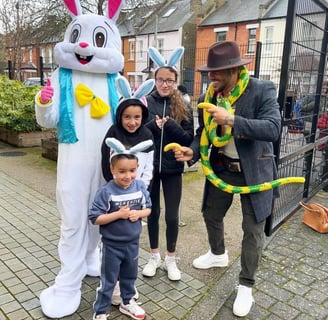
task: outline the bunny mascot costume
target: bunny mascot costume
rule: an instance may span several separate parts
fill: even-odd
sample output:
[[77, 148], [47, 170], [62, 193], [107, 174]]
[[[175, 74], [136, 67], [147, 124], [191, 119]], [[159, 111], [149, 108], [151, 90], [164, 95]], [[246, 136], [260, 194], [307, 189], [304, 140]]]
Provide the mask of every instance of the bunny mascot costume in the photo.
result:
[[55, 46], [54, 55], [59, 67], [36, 96], [36, 115], [39, 125], [49, 128], [57, 128], [58, 145], [57, 176], [57, 206], [61, 219], [61, 231], [58, 249], [61, 267], [53, 285], [41, 292], [40, 302], [43, 313], [50, 318], [60, 318], [74, 313], [80, 305], [82, 279], [86, 276], [100, 276], [100, 260], [98, 247], [99, 237], [99, 228], [91, 224], [88, 219], [88, 211], [98, 188], [104, 183], [101, 170], [101, 144], [108, 127], [112, 125], [119, 97], [116, 91], [115, 80], [124, 63], [124, 58], [121, 52], [121, 38], [115, 23], [124, 1], [109, 0], [105, 16], [90, 14], [83, 15], [81, 6], [78, 0], [63, 0], [72, 17], [72, 21], [67, 28], [63, 41]]

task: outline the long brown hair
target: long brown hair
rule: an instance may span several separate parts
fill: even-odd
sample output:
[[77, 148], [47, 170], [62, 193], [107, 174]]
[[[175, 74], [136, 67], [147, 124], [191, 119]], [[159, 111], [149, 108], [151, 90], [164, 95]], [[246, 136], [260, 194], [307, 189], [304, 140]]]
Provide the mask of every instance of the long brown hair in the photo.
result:
[[[189, 113], [181, 92], [177, 89], [173, 89], [172, 93], [170, 95], [170, 117], [180, 123], [184, 120], [187, 120], [188, 118]], [[155, 78], [156, 80], [156, 76], [159, 69], [164, 68], [168, 69], [170, 72], [174, 73], [175, 77], [175, 81], [177, 81], [178, 77], [178, 73], [176, 69], [173, 67], [168, 66], [164, 66], [159, 68], [155, 71]]]
[[174, 89], [171, 95], [170, 96], [171, 102], [170, 117], [176, 120], [177, 122], [181, 122], [188, 119], [188, 110], [182, 95], [180, 91], [178, 89]]

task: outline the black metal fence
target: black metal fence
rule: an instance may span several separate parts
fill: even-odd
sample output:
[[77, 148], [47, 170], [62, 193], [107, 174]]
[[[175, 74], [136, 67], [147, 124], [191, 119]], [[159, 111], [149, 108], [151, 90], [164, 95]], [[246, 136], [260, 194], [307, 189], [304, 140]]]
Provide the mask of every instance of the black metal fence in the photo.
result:
[[[328, 153], [325, 142], [328, 138], [323, 136], [328, 133], [328, 128], [323, 131], [318, 128], [318, 119], [327, 112], [326, 95], [328, 90], [322, 90], [327, 79], [327, 36], [328, 24], [327, 5], [318, 0], [289, 0], [285, 36], [278, 91], [278, 101], [281, 107], [283, 119], [283, 126], [280, 139], [276, 146], [278, 170], [280, 177], [293, 176], [304, 176], [306, 180], [304, 185], [291, 184], [280, 187], [280, 197], [274, 200], [273, 207], [273, 213], [268, 221], [266, 231], [269, 236], [290, 216], [299, 208], [299, 201], [309, 199], [328, 184], [328, 172], [327, 161]], [[304, 111], [305, 101], [311, 103], [311, 107]], [[301, 103], [303, 107], [299, 109]]]

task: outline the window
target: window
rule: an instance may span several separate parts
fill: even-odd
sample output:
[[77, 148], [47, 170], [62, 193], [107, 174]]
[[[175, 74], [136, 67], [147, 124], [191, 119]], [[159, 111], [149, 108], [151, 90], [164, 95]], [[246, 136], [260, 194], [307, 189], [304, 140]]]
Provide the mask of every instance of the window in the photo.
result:
[[52, 64], [53, 60], [52, 52], [52, 48], [50, 48], [52, 47], [48, 48], [48, 63]]
[[32, 60], [33, 58], [33, 49], [31, 48], [29, 48], [29, 61], [34, 61]]
[[220, 27], [218, 28], [214, 28], [213, 30], [216, 35], [216, 40], [219, 41], [224, 41], [226, 40], [226, 36], [229, 29], [229, 27]]
[[143, 76], [141, 75], [137, 75], [137, 86], [139, 87], [143, 82]]
[[22, 62], [26, 62], [26, 52], [25, 47], [23, 47], [21, 48]]
[[135, 58], [135, 41], [133, 40], [134, 41], [130, 41], [129, 44], [130, 45], [129, 60], [134, 60]]
[[128, 80], [132, 89], [133, 88], [135, 87], [135, 79], [134, 75], [128, 75]]
[[255, 53], [256, 37], [256, 29], [254, 28], [248, 30], [249, 35], [248, 38], [248, 44], [247, 53]]
[[216, 33], [216, 38], [217, 42], [220, 41], [225, 41], [226, 39], [226, 31], [221, 31]]
[[264, 50], [268, 52], [270, 52], [272, 51], [273, 35], [273, 30], [274, 30], [273, 26], [268, 26], [266, 27], [265, 28], [265, 41]]
[[142, 59], [144, 55], [143, 50], [143, 40], [138, 40], [138, 48], [137, 50], [138, 58]]
[[42, 48], [41, 51], [41, 55], [43, 58], [43, 63], [49, 63], [50, 58], [49, 57], [49, 50], [45, 49], [47, 48]]
[[157, 48], [161, 55], [163, 54], [164, 40], [165, 39], [157, 39]]

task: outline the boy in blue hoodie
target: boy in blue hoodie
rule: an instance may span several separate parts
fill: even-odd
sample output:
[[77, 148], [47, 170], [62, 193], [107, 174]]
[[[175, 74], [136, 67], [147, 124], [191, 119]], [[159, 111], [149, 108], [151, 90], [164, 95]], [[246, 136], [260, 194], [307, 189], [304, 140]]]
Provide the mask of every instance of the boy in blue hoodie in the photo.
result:
[[142, 148], [148, 148], [152, 141], [148, 140], [128, 150], [124, 150], [124, 146], [119, 141], [114, 138], [108, 138], [106, 141], [114, 152], [111, 156], [110, 161], [110, 170], [114, 178], [98, 190], [89, 213], [89, 218], [93, 224], [100, 225], [100, 232], [102, 236], [102, 259], [101, 268], [100, 285], [97, 289], [96, 300], [94, 304], [94, 319], [103, 320], [107, 319], [106, 312], [111, 304], [112, 294], [118, 278], [120, 279], [120, 288], [122, 300], [119, 309], [122, 313], [127, 315], [134, 319], [144, 319], [146, 315], [145, 311], [134, 301], [135, 289], [135, 282], [137, 278], [138, 268], [138, 260], [139, 242], [140, 234], [142, 230], [141, 219], [148, 216], [151, 211], [151, 202], [149, 193], [143, 181], [136, 179], [138, 166], [138, 159], [136, 154]]

